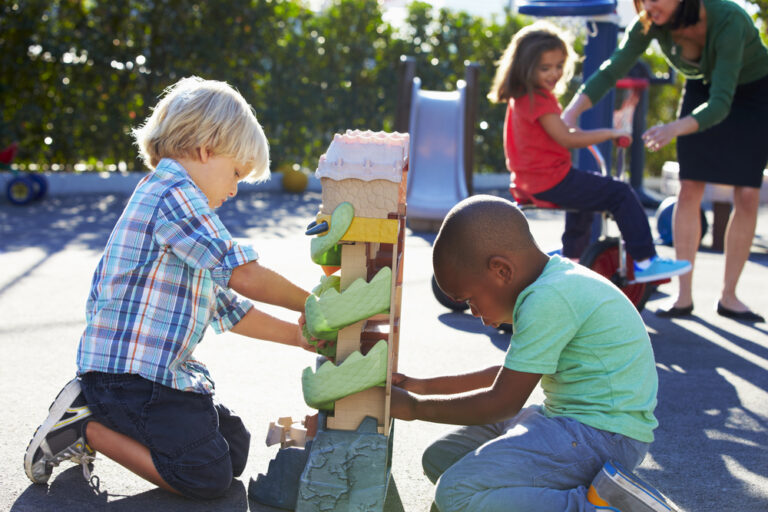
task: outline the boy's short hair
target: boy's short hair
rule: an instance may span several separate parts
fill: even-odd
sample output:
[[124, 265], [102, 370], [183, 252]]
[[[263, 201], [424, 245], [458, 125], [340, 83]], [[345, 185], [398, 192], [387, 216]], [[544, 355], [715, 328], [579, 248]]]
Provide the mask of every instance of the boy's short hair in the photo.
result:
[[454, 272], [458, 270], [474, 272], [483, 270], [489, 256], [493, 255], [530, 249], [537, 246], [526, 218], [520, 209], [512, 202], [503, 198], [480, 194], [464, 199], [453, 207], [444, 219], [433, 246], [433, 266], [436, 272], [441, 268]]
[[267, 140], [253, 110], [240, 93], [226, 83], [192, 76], [180, 80], [166, 89], [161, 100], [154, 108], [151, 115], [142, 126], [132, 131], [135, 140], [145, 164], [153, 170], [162, 158], [187, 158], [198, 159], [198, 148], [207, 148], [216, 156], [227, 156], [244, 165], [248, 170], [246, 181], [262, 181], [269, 178], [269, 152]]

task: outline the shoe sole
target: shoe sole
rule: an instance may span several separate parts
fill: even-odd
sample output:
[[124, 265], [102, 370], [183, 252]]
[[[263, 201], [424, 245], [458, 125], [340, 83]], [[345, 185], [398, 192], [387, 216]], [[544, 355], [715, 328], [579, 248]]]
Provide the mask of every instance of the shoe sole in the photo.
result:
[[[628, 508], [634, 510], [674, 512], [680, 509], [659, 491], [637, 477], [621, 468], [615, 463], [607, 462], [589, 489], [588, 496], [591, 503], [604, 506], [603, 510], [624, 510]], [[619, 503], [609, 504], [606, 498], [610, 500], [618, 499]], [[625, 493], [632, 497], [627, 500]], [[605, 479], [600, 483], [600, 475]], [[613, 493], [618, 490], [618, 494]]]
[[691, 267], [687, 267], [689, 268], [671, 271], [653, 275], [644, 278], [644, 277], [637, 278], [629, 282], [629, 284], [633, 284], [650, 283], [665, 280], [670, 278], [688, 273], [691, 269]]
[[43, 484], [47, 483], [48, 478], [42, 481], [36, 480], [32, 472], [33, 459], [36, 452], [52, 428], [60, 419], [74, 400], [81, 392], [80, 384], [77, 377], [68, 383], [59, 393], [54, 400], [49, 408], [49, 413], [46, 419], [36, 430], [27, 447], [24, 458], [24, 466], [25, 472], [30, 480], [36, 484]]

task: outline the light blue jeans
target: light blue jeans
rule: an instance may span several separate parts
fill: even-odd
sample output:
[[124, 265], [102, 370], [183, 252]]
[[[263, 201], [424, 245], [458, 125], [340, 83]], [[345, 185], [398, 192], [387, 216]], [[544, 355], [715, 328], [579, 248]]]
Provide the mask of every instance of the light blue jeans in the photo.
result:
[[432, 482], [436, 482], [435, 503], [441, 512], [464, 511], [500, 511], [549, 512], [594, 511], [595, 507], [588, 502], [586, 496], [588, 486], [607, 460], [614, 460], [631, 471], [642, 461], [650, 445], [622, 435], [596, 429], [569, 418], [560, 417], [550, 418], [543, 415], [539, 406], [527, 407], [510, 420], [488, 425], [463, 427], [438, 440], [427, 448], [423, 456], [424, 472]]

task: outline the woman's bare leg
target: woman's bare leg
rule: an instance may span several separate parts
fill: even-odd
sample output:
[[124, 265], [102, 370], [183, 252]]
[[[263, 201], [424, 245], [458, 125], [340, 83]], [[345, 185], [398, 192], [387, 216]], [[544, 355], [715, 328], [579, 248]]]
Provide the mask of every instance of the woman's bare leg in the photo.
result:
[[736, 287], [745, 264], [749, 256], [756, 228], [757, 218], [760, 196], [760, 189], [747, 187], [734, 187], [734, 208], [729, 220], [725, 235], [725, 264], [724, 281], [720, 301], [721, 305], [727, 309], [739, 312], [748, 311], [748, 307], [739, 300], [736, 295]]
[[[689, 180], [681, 180], [681, 185], [673, 215], [673, 239], [677, 260], [688, 260], [693, 267], [701, 236], [700, 209], [705, 186], [704, 182]], [[692, 288], [693, 268], [692, 271], [678, 277], [679, 283], [678, 297], [672, 306], [678, 308], [685, 308], [693, 305]]]

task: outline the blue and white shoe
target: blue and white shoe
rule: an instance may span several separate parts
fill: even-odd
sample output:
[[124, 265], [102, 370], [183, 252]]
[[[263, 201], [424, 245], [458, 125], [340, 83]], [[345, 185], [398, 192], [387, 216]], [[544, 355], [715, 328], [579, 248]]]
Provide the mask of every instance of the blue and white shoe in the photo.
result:
[[53, 467], [66, 460], [81, 464], [85, 478], [90, 480], [90, 468], [96, 452], [86, 444], [83, 433], [85, 423], [91, 419], [91, 412], [81, 391], [79, 380], [75, 378], [66, 384], [49, 408], [49, 416], [37, 429], [27, 448], [24, 459], [24, 471], [33, 483], [42, 484], [47, 482], [52, 472]]
[[634, 265], [634, 279], [631, 283], [642, 283], [658, 281], [689, 272], [693, 266], [686, 260], [676, 260], [663, 258], [656, 256], [650, 260], [650, 264], [642, 269], [636, 262]]
[[587, 496], [589, 503], [595, 505], [598, 511], [623, 512], [675, 512], [679, 510], [673, 503], [652, 486], [632, 473], [627, 471], [616, 462], [608, 461], [603, 467], [590, 485]]

